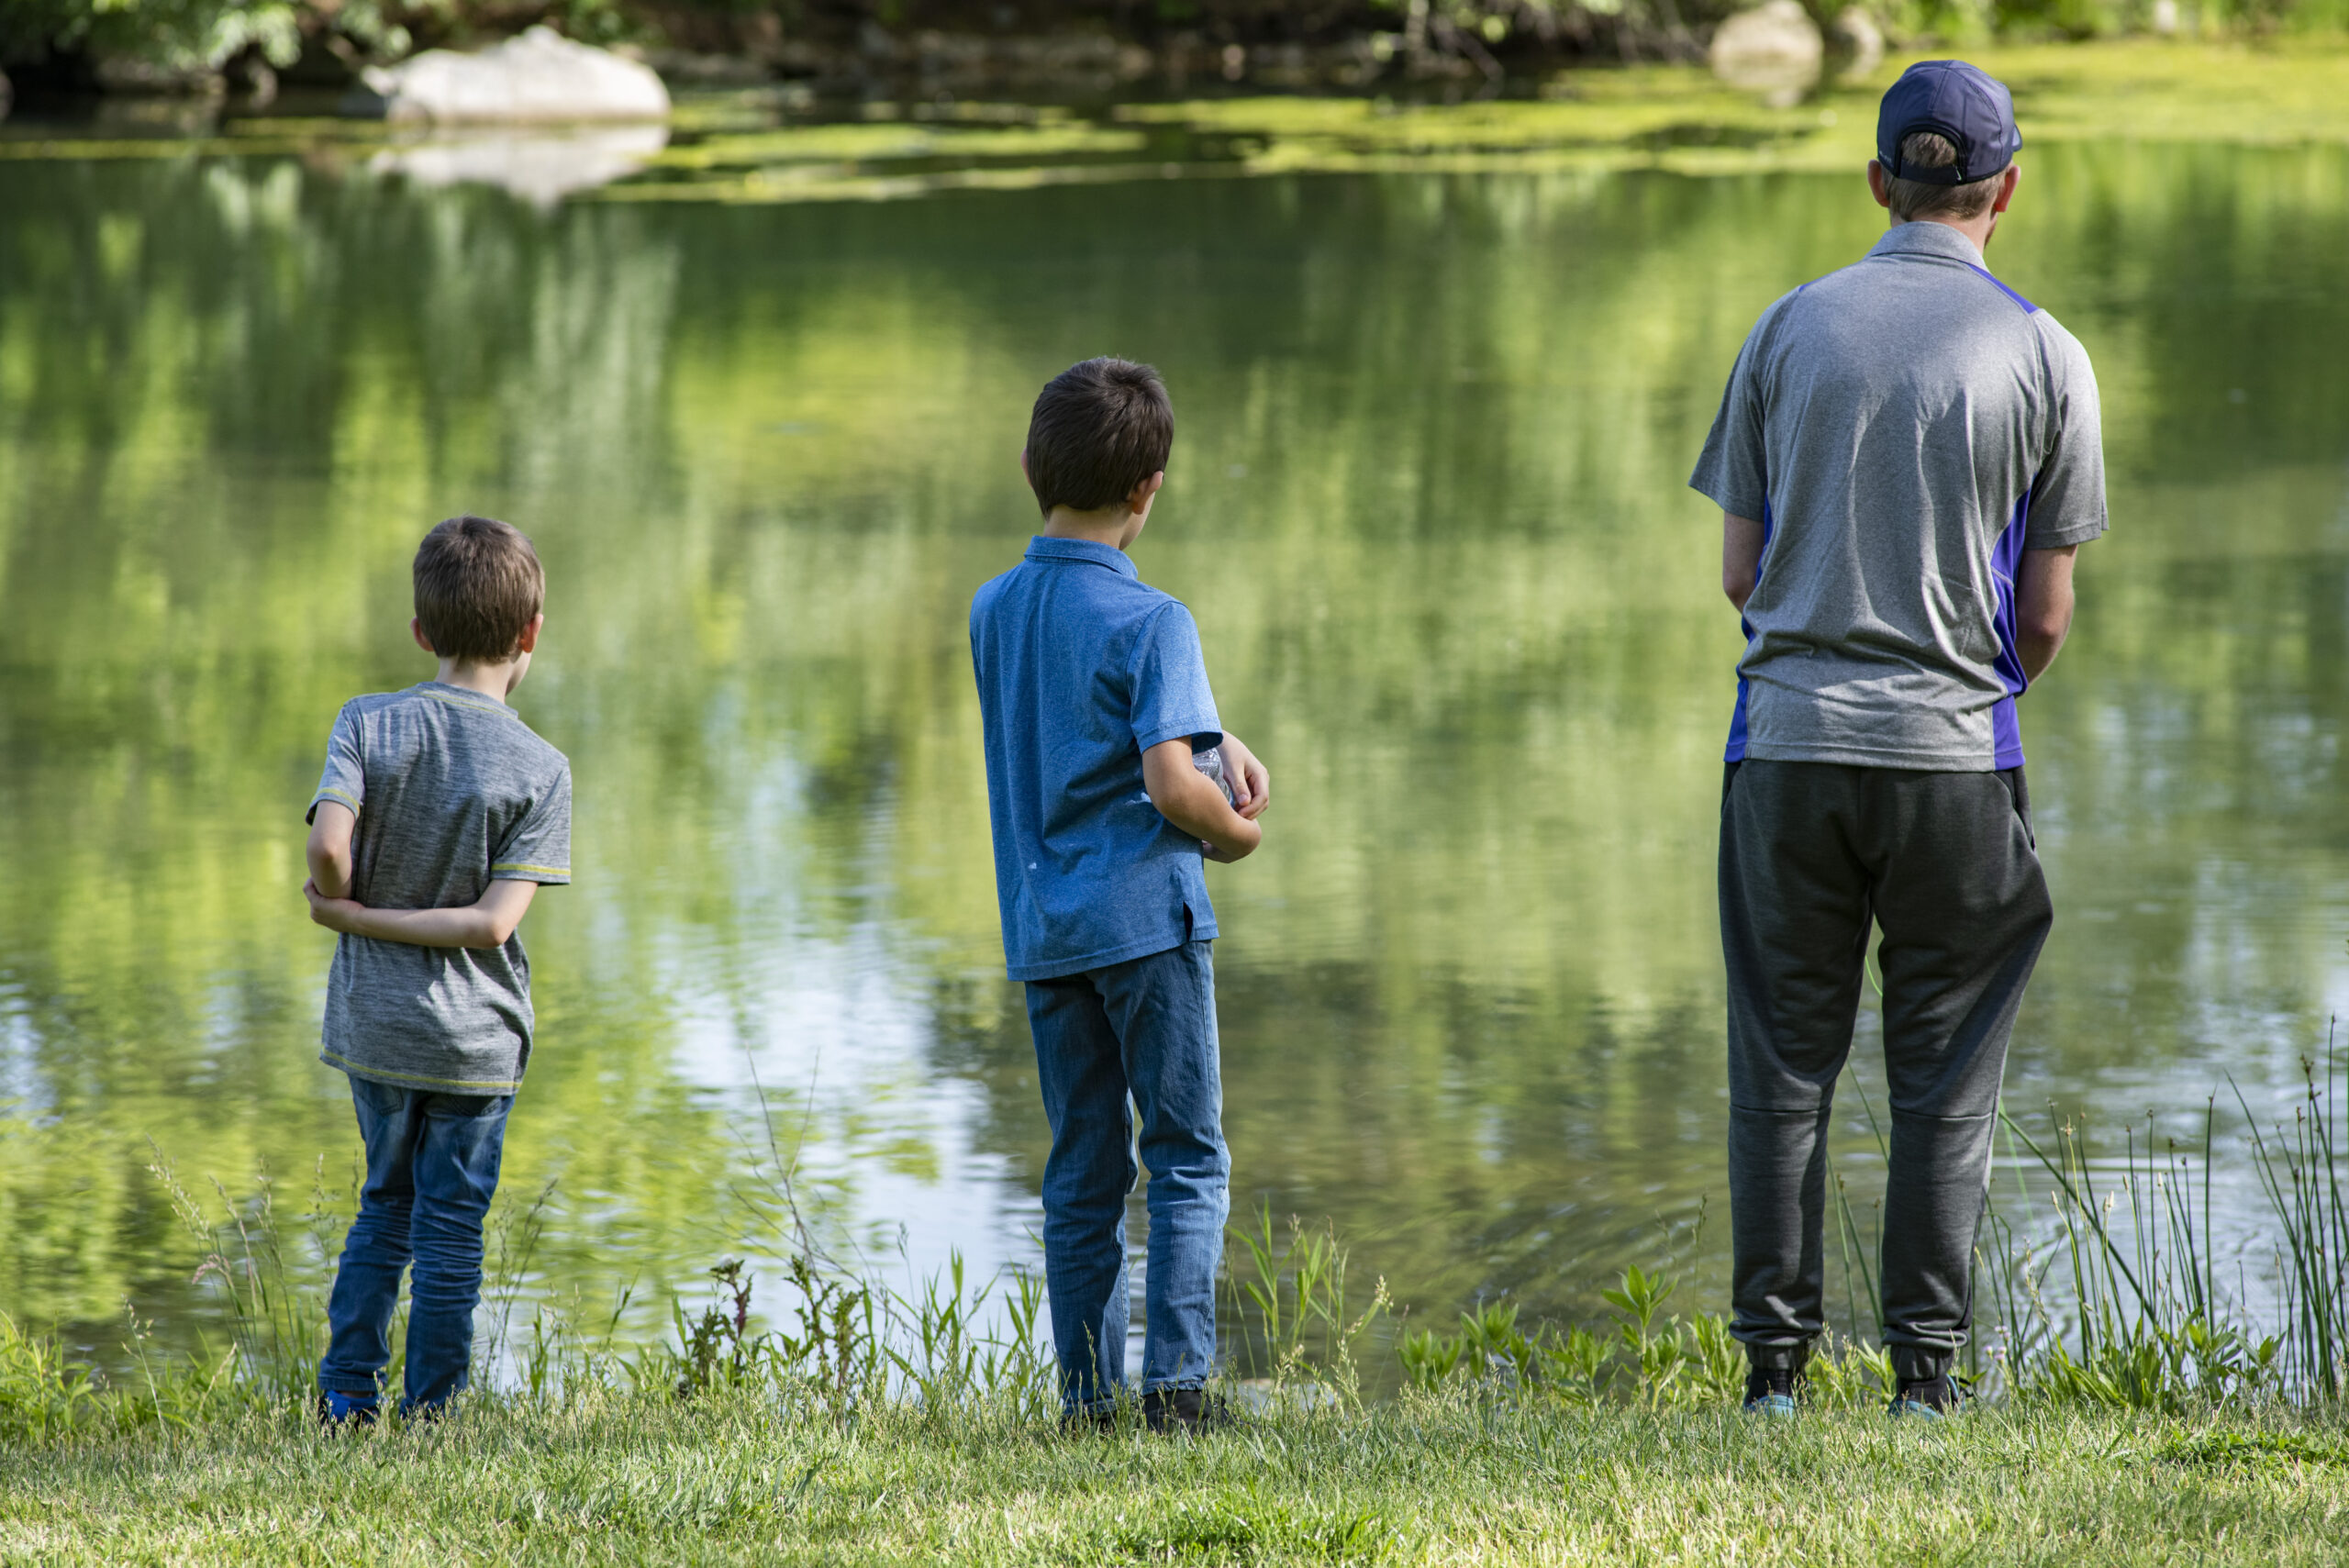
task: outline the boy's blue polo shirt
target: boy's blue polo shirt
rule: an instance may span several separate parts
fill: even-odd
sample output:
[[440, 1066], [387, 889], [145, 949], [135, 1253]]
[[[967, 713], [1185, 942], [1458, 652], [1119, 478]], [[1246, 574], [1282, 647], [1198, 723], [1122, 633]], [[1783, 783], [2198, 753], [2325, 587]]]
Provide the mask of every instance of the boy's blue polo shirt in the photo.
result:
[[980, 700], [1003, 936], [1011, 980], [1048, 979], [1124, 962], [1217, 935], [1199, 841], [1162, 817], [1144, 790], [1141, 753], [1152, 745], [1187, 737], [1196, 750], [1219, 743], [1221, 734], [1194, 619], [1180, 602], [1143, 584], [1125, 552], [1093, 541], [1035, 537], [1019, 566], [983, 585], [974, 597], [969, 632]]

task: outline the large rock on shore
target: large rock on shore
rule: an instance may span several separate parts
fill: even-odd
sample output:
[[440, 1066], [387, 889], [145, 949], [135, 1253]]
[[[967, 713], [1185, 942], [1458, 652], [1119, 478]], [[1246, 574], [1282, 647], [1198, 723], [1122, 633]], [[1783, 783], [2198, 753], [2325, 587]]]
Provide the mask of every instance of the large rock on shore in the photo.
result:
[[545, 123], [660, 119], [668, 116], [671, 100], [658, 75], [647, 66], [564, 38], [543, 27], [533, 27], [512, 39], [473, 54], [432, 50], [390, 68], [370, 68], [342, 105], [344, 113], [405, 123]]
[[1728, 17], [1717, 29], [1708, 53], [1713, 72], [1730, 85], [1763, 92], [1773, 103], [1792, 103], [1820, 80], [1824, 43], [1819, 28], [1798, 0], [1767, 0], [1766, 4]]

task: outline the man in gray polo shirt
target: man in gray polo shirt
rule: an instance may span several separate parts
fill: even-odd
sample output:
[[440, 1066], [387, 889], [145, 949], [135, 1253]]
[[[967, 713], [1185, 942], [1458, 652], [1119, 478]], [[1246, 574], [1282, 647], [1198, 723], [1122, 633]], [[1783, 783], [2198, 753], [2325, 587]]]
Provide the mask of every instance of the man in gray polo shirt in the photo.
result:
[[1828, 1122], [1834, 1084], [1850, 1051], [1870, 924], [1882, 929], [1883, 1029], [1892, 1122], [1881, 1260], [1883, 1334], [1898, 1378], [1895, 1414], [1938, 1414], [1954, 1403], [1948, 1371], [1969, 1329], [1971, 1251], [1984, 1207], [1998, 1095], [2011, 1025], [2053, 917], [2031, 824], [2015, 701], [2054, 660], [2072, 619], [2072, 555], [2107, 527], [2097, 390], [2087, 355], [2073, 336], [1983, 268], [1983, 251], [2016, 190], [2019, 138], [2007, 89], [1962, 61], [1914, 65], [1884, 97], [1869, 185], [1893, 226], [1861, 261], [1787, 294], [1766, 309], [1744, 343], [1691, 484], [1724, 509], [1723, 585], [1748, 634], [1728, 751], [1720, 830], [1720, 906], [1728, 984], [1734, 1332], [1749, 1351], [1748, 1409], [1791, 1415], [1797, 1381], [1823, 1324], [1822, 1240]]

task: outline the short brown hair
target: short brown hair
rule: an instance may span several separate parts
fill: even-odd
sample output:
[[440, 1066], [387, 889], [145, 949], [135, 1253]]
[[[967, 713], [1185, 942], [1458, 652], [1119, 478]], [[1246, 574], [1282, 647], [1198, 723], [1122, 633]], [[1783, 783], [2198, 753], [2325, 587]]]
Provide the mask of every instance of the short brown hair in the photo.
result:
[[[1928, 218], [1949, 217], [1968, 221], [1979, 217], [1995, 198], [2003, 168], [1987, 177], [1954, 185], [1887, 177], [1887, 204], [1894, 217], [1905, 222]], [[1915, 131], [1901, 139], [1899, 152], [1902, 167], [1947, 168], [1958, 162], [1957, 150], [1951, 139], [1932, 131]]]
[[530, 539], [508, 524], [484, 517], [465, 515], [443, 520], [426, 535], [413, 562], [414, 611], [426, 639], [440, 656], [471, 662], [503, 663], [517, 655], [522, 637], [543, 606], [544, 576]]
[[1133, 489], [1164, 469], [1171, 448], [1174, 417], [1165, 387], [1152, 366], [1114, 358], [1095, 358], [1072, 366], [1047, 384], [1034, 405], [1025, 451], [1025, 470], [1041, 511], [1047, 515], [1058, 505], [1083, 511], [1099, 510], [1123, 501]]

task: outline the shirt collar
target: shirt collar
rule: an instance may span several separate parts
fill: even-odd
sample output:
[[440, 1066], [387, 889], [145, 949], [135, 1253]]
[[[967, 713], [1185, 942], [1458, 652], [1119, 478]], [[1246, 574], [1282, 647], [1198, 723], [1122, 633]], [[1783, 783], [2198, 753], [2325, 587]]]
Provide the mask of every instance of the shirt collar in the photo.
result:
[[472, 688], [459, 686], [434, 679], [419, 683], [415, 689], [441, 700], [473, 705], [495, 711], [515, 712], [510, 705]]
[[1138, 569], [1130, 556], [1120, 550], [1091, 540], [1056, 537], [1034, 536], [1025, 555], [1030, 560], [1059, 560], [1080, 561], [1108, 567], [1128, 577], [1139, 579]]
[[1870, 257], [1904, 254], [1934, 256], [1954, 260], [1979, 269], [1984, 265], [1983, 254], [1965, 235], [1947, 224], [1928, 220], [1916, 220], [1894, 226], [1871, 247]]

